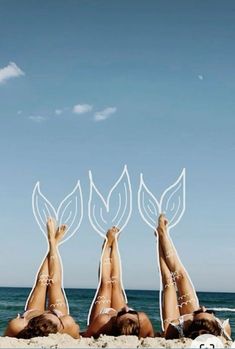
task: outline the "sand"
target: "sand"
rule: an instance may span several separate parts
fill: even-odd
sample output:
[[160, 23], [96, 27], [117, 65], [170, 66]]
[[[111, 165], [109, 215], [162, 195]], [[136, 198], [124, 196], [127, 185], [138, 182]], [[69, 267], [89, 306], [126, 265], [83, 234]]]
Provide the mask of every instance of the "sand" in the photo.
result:
[[[135, 336], [123, 336], [115, 337], [103, 335], [96, 340], [92, 338], [88, 338], [74, 339], [68, 335], [64, 334], [52, 334], [47, 337], [36, 337], [29, 340], [18, 339], [14, 338], [6, 337], [0, 337], [0, 348], [24, 348], [28, 347], [41, 348], [106, 348], [190, 348], [191, 340], [186, 338], [175, 340], [166, 340], [162, 338], [151, 338], [139, 339]], [[225, 347], [231, 347], [231, 342], [224, 342]]]

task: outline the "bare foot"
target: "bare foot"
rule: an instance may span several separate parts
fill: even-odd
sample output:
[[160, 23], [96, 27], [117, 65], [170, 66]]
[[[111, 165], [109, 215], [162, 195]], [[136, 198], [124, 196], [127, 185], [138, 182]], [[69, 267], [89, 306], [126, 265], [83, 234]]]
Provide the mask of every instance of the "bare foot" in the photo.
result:
[[59, 226], [56, 232], [55, 239], [58, 244], [62, 239], [64, 236], [67, 229], [67, 226], [63, 224], [64, 225]]
[[109, 244], [112, 245], [113, 241], [114, 243], [115, 237], [118, 233], [120, 229], [114, 226], [110, 229], [109, 229], [106, 235], [108, 239]]
[[55, 239], [56, 231], [56, 227], [55, 220], [53, 218], [49, 217], [47, 221], [47, 230], [48, 240], [50, 241], [54, 241]]
[[166, 233], [167, 231], [168, 220], [167, 219], [165, 215], [164, 214], [160, 214], [158, 221], [158, 226], [155, 232], [155, 235], [159, 234]]

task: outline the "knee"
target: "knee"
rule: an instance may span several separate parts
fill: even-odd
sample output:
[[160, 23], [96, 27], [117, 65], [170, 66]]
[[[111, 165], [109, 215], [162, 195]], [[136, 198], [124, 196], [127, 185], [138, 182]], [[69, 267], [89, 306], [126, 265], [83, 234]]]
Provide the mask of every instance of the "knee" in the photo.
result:
[[102, 291], [107, 290], [111, 290], [112, 288], [112, 280], [110, 279], [105, 279], [101, 281], [101, 283], [100, 287]]

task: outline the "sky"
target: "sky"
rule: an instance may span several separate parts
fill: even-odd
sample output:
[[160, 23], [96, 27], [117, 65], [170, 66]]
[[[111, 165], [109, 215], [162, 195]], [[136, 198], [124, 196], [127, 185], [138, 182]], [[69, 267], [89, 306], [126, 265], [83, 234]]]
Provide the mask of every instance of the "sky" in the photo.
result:
[[235, 225], [234, 218], [235, 186], [234, 139], [235, 123], [235, 72], [234, 67], [235, 1], [155, 1], [61, 0], [39, 2], [33, 1], [1, 0], [0, 5], [0, 148], [1, 160], [0, 183], [1, 236], [0, 253], [0, 286], [31, 286], [47, 247], [46, 241], [33, 216], [31, 198], [34, 186], [39, 180], [42, 193], [57, 208], [64, 197], [69, 194], [80, 179], [84, 203], [84, 216], [78, 232], [60, 247], [63, 262], [65, 287], [96, 287], [102, 239], [92, 227], [88, 218], [89, 180], [88, 171], [92, 170], [95, 183], [105, 198], [127, 164], [133, 195], [133, 210], [130, 220], [119, 239], [120, 253], [122, 257], [124, 287], [128, 289], [159, 289], [159, 278], [157, 266], [156, 247], [153, 231], [141, 218], [136, 204], [141, 172], [148, 187], [157, 198], [178, 178], [183, 168], [186, 168], [186, 210], [181, 220], [171, 231], [172, 240], [198, 291], [216, 291], [235, 292], [234, 276], [235, 264]]

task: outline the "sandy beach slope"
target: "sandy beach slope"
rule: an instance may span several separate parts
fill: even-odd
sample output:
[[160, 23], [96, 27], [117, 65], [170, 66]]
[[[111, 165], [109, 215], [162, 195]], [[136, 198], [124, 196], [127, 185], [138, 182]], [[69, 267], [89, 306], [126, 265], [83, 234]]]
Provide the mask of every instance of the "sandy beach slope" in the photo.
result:
[[[19, 339], [7, 337], [0, 337], [0, 348], [24, 348], [28, 347], [41, 348], [190, 348], [191, 340], [186, 338], [175, 340], [166, 340], [162, 338], [151, 338], [139, 339], [134, 336], [127, 336], [113, 337], [105, 335], [96, 340], [92, 338], [82, 338], [78, 340], [74, 339], [68, 335], [64, 334], [53, 334], [48, 337], [36, 337], [32, 339], [28, 340]], [[231, 346], [231, 342], [224, 342], [226, 348]]]

